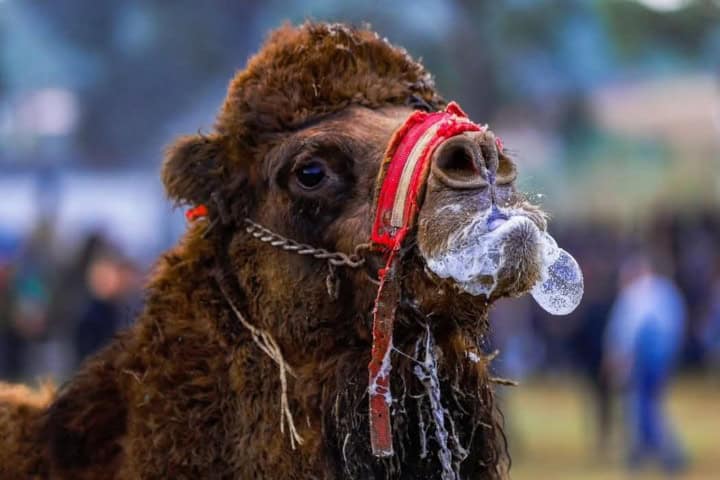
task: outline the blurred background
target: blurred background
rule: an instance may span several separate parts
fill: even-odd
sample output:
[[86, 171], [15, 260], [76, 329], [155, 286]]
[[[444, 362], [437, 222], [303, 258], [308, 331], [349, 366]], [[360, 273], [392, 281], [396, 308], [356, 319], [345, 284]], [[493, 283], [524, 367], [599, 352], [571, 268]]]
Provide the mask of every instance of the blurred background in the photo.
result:
[[567, 317], [548, 317], [528, 298], [502, 302], [492, 314], [498, 373], [522, 384], [501, 391], [516, 479], [653, 478], [674, 473], [688, 479], [720, 479], [720, 133], [720, 0], [507, 0], [503, 2], [459, 0], [217, 1], [200, 9], [194, 1], [127, 0], [122, 2], [0, 0], [0, 380], [29, 381], [49, 376], [62, 381], [89, 355], [130, 322], [142, 305], [142, 282], [157, 255], [176, 241], [185, 228], [182, 212], [174, 211], [164, 197], [158, 175], [163, 147], [179, 134], [210, 130], [231, 76], [260, 45], [266, 33], [286, 20], [298, 23], [308, 18], [370, 24], [381, 34], [423, 60], [445, 97], [457, 100], [475, 121], [489, 123], [518, 161], [522, 190], [552, 213], [550, 232], [577, 258], [585, 273], [586, 293], [579, 310]]

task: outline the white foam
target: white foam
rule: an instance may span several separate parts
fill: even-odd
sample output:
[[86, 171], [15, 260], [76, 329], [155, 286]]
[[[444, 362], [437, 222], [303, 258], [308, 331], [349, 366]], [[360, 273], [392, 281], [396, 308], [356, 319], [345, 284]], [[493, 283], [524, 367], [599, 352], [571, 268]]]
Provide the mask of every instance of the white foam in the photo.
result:
[[549, 313], [555, 315], [566, 315], [574, 311], [581, 301], [584, 290], [584, 282], [582, 272], [576, 260], [567, 252], [563, 249], [558, 247], [556, 241], [544, 231], [541, 236], [542, 247], [540, 251], [542, 265], [540, 281], [531, 289], [531, 295], [540, 306]]
[[465, 227], [449, 236], [447, 248], [437, 256], [426, 259], [428, 268], [440, 278], [452, 278], [460, 288], [472, 295], [491, 295], [497, 284], [497, 275], [504, 262], [503, 249], [505, 236], [524, 222], [533, 223], [525, 216], [514, 216], [506, 221], [495, 225], [493, 231], [488, 231], [487, 220], [487, 213], [478, 216]]
[[476, 363], [476, 364], [480, 362], [480, 358], [476, 352], [472, 351], [466, 351], [466, 356], [472, 363]]
[[542, 308], [553, 315], [565, 315], [571, 313], [579, 304], [583, 296], [584, 286], [582, 273], [575, 259], [567, 252], [558, 246], [555, 240], [546, 232], [542, 231], [527, 217], [520, 215], [511, 215], [507, 221], [494, 220], [488, 227], [487, 221], [490, 209], [474, 218], [468, 225], [450, 235], [445, 249], [434, 257], [426, 257], [427, 267], [440, 278], [452, 278], [462, 290], [473, 295], [491, 295], [497, 285], [498, 273], [505, 261], [503, 250], [507, 234], [526, 223], [538, 232], [533, 241], [538, 241], [541, 266], [541, 279], [531, 290], [531, 295]]
[[424, 348], [425, 352], [424, 359], [416, 364], [413, 371], [425, 388], [425, 395], [429, 402], [432, 415], [430, 421], [434, 426], [435, 438], [439, 448], [437, 455], [441, 465], [442, 471], [440, 476], [441, 480], [458, 480], [459, 476], [453, 457], [450, 440], [456, 442], [459, 448], [459, 442], [453, 431], [452, 438], [446, 426], [445, 418], [446, 408], [442, 403], [440, 382], [438, 372], [433, 335], [427, 328]]
[[386, 404], [391, 405], [392, 403], [392, 395], [390, 389], [381, 385], [378, 383], [380, 379], [386, 379], [389, 377], [391, 369], [391, 352], [393, 348], [392, 342], [388, 347], [383, 357], [381, 367], [376, 375], [369, 381], [368, 391], [371, 396], [379, 394], [383, 396]]

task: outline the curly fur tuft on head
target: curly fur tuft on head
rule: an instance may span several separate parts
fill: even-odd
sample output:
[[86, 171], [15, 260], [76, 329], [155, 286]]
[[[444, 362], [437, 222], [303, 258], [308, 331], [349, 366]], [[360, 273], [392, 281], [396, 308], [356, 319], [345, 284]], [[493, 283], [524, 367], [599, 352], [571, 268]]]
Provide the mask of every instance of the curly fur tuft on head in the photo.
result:
[[314, 118], [342, 110], [351, 104], [375, 108], [388, 105], [404, 105], [412, 95], [432, 105], [439, 105], [444, 103], [435, 90], [432, 78], [420, 63], [415, 62], [404, 49], [394, 46], [370, 30], [352, 28], [345, 25], [308, 22], [297, 28], [286, 25], [271, 34], [262, 50], [250, 59], [245, 69], [236, 75], [230, 84], [227, 97], [216, 124], [218, 132], [239, 137], [250, 143], [256, 142], [262, 135], [292, 130]]

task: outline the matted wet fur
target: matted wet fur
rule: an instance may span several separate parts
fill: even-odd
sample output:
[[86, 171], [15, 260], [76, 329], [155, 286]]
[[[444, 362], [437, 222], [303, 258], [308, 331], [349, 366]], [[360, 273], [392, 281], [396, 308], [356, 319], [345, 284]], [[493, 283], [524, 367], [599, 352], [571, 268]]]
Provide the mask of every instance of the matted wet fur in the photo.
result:
[[[402, 299], [397, 318], [392, 379], [395, 456], [384, 460], [371, 456], [368, 430], [367, 367], [370, 356], [372, 306], [377, 287], [371, 279], [380, 261], [371, 255], [362, 269], [339, 269], [339, 299], [328, 296], [326, 262], [285, 252], [251, 238], [243, 229], [246, 216], [293, 239], [337, 251], [349, 252], [369, 238], [374, 183], [382, 153], [394, 129], [417, 107], [436, 109], [444, 105], [424, 67], [370, 31], [329, 24], [309, 23], [297, 28], [286, 26], [272, 34], [263, 48], [233, 80], [213, 133], [180, 138], [168, 151], [161, 175], [169, 196], [179, 204], [209, 206], [209, 217], [194, 222], [179, 245], [161, 257], [148, 284], [146, 305], [136, 323], [83, 365], [77, 375], [52, 395], [0, 387], [0, 478], [107, 479], [205, 478], [212, 479], [389, 479], [440, 478], [440, 468], [421, 383], [412, 372], [417, 343], [430, 328], [436, 341], [443, 402], [449, 419], [447, 426], [467, 457], [456, 461], [462, 479], [505, 479], [509, 462], [489, 372], [489, 359], [480, 352], [487, 329], [488, 302], [460, 293], [447, 282], [429, 278], [411, 236], [401, 262]], [[281, 434], [280, 381], [277, 364], [260, 350], [230, 307], [230, 300], [254, 326], [270, 331], [295, 375], [288, 383], [289, 409], [304, 443], [292, 451], [287, 431]], [[335, 173], [321, 196], [295, 190], [292, 159], [306, 151], [323, 152]], [[514, 192], [508, 193], [507, 202], [521, 202]], [[528, 272], [526, 282], [532, 284], [538, 273]]]

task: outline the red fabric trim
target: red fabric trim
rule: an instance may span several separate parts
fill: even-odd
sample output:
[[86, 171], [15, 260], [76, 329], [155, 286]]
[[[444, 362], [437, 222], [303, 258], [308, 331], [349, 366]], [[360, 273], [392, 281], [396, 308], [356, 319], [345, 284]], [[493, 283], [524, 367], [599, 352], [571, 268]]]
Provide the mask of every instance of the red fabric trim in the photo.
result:
[[[393, 136], [385, 153], [385, 159], [391, 159], [385, 173], [377, 203], [376, 212], [371, 235], [371, 242], [382, 249], [396, 249], [400, 247], [408, 228], [412, 226], [418, 208], [417, 201], [426, 180], [431, 156], [437, 146], [446, 139], [466, 131], [482, 131], [484, 128], [467, 120], [459, 106], [452, 101], [445, 111], [433, 113], [416, 112], [412, 114]], [[393, 207], [398, 200], [396, 195], [403, 170], [414, 147], [426, 131], [439, 122], [444, 122], [439, 128], [437, 134], [427, 146], [415, 168], [405, 205], [404, 224], [401, 228], [390, 225], [390, 217]]]
[[[381, 183], [371, 235], [371, 241], [375, 247], [385, 252], [386, 266], [379, 271], [380, 282], [373, 312], [373, 340], [371, 358], [368, 368], [369, 374], [369, 409], [371, 446], [374, 456], [385, 457], [393, 454], [392, 432], [390, 412], [390, 356], [392, 345], [393, 326], [399, 293], [398, 281], [395, 277], [395, 257], [409, 231], [413, 227], [419, 206], [418, 202], [427, 179], [431, 157], [437, 146], [449, 138], [467, 131], [483, 131], [487, 128], [468, 121], [467, 116], [456, 103], [451, 102], [443, 112], [430, 113], [414, 112], [394, 134], [390, 141], [384, 157], [382, 169], [384, 176]], [[437, 132], [426, 145], [413, 169], [405, 200], [398, 198], [398, 190], [404, 169], [415, 146], [428, 130], [438, 124]], [[391, 217], [394, 206], [405, 201], [402, 226], [391, 226]]]
[[504, 150], [504, 144], [500, 137], [496, 137], [496, 145], [498, 152], [498, 153], [502, 154]]
[[199, 218], [208, 216], [208, 210], [206, 206], [202, 204], [190, 209], [185, 212], [185, 216], [188, 221], [193, 221]]
[[445, 112], [451, 114], [455, 115], [460, 117], [467, 118], [468, 116], [460, 106], [454, 101], [450, 101], [452, 102], [449, 102], [445, 109]]
[[390, 395], [390, 367], [389, 362], [383, 372], [383, 363], [391, 361], [389, 357], [392, 346], [393, 323], [398, 298], [384, 298], [393, 296], [385, 287], [388, 280], [392, 281], [395, 254], [397, 250], [391, 250], [388, 256], [386, 266], [379, 272], [380, 284], [376, 298], [373, 313], [374, 318], [372, 332], [373, 338], [371, 358], [368, 368], [369, 374], [369, 414], [371, 443], [373, 454], [379, 457], [386, 457], [393, 454], [392, 432], [390, 410], [388, 402]]

